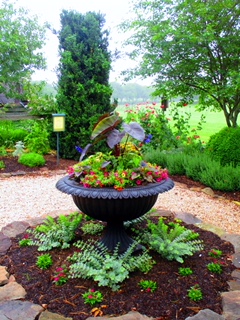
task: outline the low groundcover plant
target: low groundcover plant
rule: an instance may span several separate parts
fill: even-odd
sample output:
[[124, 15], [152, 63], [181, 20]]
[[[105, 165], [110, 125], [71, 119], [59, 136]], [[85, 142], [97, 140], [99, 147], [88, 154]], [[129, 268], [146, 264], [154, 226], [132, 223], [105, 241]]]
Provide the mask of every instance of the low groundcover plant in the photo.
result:
[[[146, 162], [143, 157], [140, 150], [143, 143], [149, 143], [151, 140], [151, 135], [146, 135], [144, 130], [138, 123], [134, 122], [128, 124], [123, 122], [121, 117], [115, 113], [103, 116], [96, 125], [90, 138], [97, 141], [105, 139], [108, 146], [111, 150], [107, 153], [97, 152], [84, 160], [83, 159], [93, 144], [89, 144], [83, 149], [77, 146], [76, 149], [81, 153], [80, 162], [73, 166], [68, 168], [68, 173], [70, 177], [86, 188], [94, 188], [113, 187], [119, 191], [125, 188], [159, 182], [168, 178], [168, 173], [166, 169], [163, 169], [159, 166]], [[134, 144], [136, 139], [139, 143], [138, 145]], [[121, 125], [121, 131], [118, 127]]]
[[101, 303], [103, 300], [103, 296], [101, 292], [100, 291], [96, 291], [93, 289], [89, 289], [88, 291], [83, 294], [82, 295], [85, 304], [91, 304], [89, 305], [93, 306], [98, 303]]

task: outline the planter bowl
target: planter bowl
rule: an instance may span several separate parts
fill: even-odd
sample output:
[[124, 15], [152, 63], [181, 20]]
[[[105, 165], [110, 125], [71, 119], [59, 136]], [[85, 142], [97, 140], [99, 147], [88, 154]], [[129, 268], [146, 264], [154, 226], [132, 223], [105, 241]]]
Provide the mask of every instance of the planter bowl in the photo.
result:
[[121, 191], [118, 191], [113, 188], [85, 188], [67, 176], [59, 180], [56, 185], [56, 188], [62, 192], [72, 196], [74, 202], [80, 211], [89, 216], [95, 219], [107, 222], [107, 227], [104, 236], [101, 241], [103, 243], [112, 251], [116, 245], [120, 242], [120, 252], [125, 251], [133, 241], [126, 233], [123, 225], [124, 221], [129, 221], [140, 217], [149, 211], [157, 201], [158, 195], [173, 188], [174, 184], [171, 179], [164, 180], [158, 183], [154, 183], [144, 186], [140, 186], [131, 188], [127, 188]]

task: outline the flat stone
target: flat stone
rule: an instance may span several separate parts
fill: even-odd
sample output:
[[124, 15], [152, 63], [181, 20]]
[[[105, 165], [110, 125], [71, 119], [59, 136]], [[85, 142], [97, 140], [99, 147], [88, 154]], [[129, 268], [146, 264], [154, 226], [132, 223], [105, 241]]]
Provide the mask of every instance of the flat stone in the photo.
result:
[[20, 234], [24, 232], [30, 226], [28, 222], [24, 221], [15, 221], [2, 228], [2, 230], [3, 234], [11, 238], [11, 237], [15, 237]]
[[240, 270], [234, 270], [231, 275], [234, 279], [240, 281]]
[[202, 190], [202, 188], [198, 187], [192, 187], [188, 190], [192, 191], [199, 192], [203, 191]]
[[7, 272], [7, 268], [4, 266], [0, 266], [0, 286], [2, 286], [8, 283], [9, 277], [9, 273]]
[[235, 267], [240, 268], [240, 252], [235, 254], [232, 256], [232, 262]]
[[[42, 312], [39, 318], [39, 320], [72, 320], [72, 318], [68, 317], [66, 318], [63, 316], [53, 313], [50, 312], [46, 310], [47, 311]], [[96, 320], [96, 318], [93, 319]]]
[[[119, 320], [143, 320], [154, 319], [149, 317], [148, 317], [139, 313], [134, 311], [130, 311], [130, 312], [124, 315], [123, 315], [116, 317], [111, 317], [112, 318], [110, 319]], [[103, 317], [105, 316], [101, 317], [101, 320], [109, 320], [110, 318], [110, 317]], [[86, 319], [89, 320], [96, 320], [96, 317], [90, 317]]]
[[35, 320], [39, 313], [44, 310], [41, 306], [32, 303], [28, 301], [22, 301], [16, 300], [18, 301], [8, 301], [4, 303], [0, 303], [0, 320], [6, 320], [4, 319], [11, 320]]
[[223, 316], [216, 313], [209, 309], [205, 309], [203, 310], [202, 310], [197, 314], [191, 317], [188, 317], [184, 320], [224, 320], [225, 318]]
[[6, 301], [11, 300], [15, 300], [24, 298], [26, 296], [26, 292], [24, 288], [22, 286], [15, 282], [9, 282], [9, 283], [0, 288], [0, 303]]
[[213, 190], [209, 187], [205, 187], [207, 188], [203, 188], [202, 191], [204, 193], [211, 196], [215, 196], [215, 194]]
[[24, 171], [15, 171], [17, 172], [12, 172], [11, 175], [14, 176], [19, 176], [26, 175], [26, 172]]
[[183, 212], [177, 212], [176, 211], [175, 216], [177, 219], [181, 219], [184, 222], [188, 224], [198, 224], [202, 222], [200, 219], [189, 213]]
[[213, 225], [206, 223], [200, 223], [198, 226], [204, 230], [212, 232], [216, 234], [220, 237], [224, 235], [225, 233], [225, 231], [220, 228], [217, 227]]
[[151, 213], [151, 216], [155, 216], [168, 217], [172, 217], [173, 215], [173, 213], [172, 212], [168, 210], [157, 209], [155, 210]]
[[230, 291], [233, 291], [240, 290], [240, 281], [235, 280], [231, 280], [227, 282], [229, 286]]
[[227, 234], [223, 236], [222, 239], [232, 243], [232, 245], [234, 246], [234, 250], [237, 254], [239, 252], [240, 254], [240, 235], [238, 234]]
[[222, 298], [223, 314], [226, 320], [238, 320], [240, 317], [240, 291], [238, 290], [236, 291], [225, 292], [221, 294]]
[[12, 243], [10, 238], [4, 234], [5, 233], [0, 232], [0, 256], [1, 256], [5, 255], [7, 251], [10, 247]]

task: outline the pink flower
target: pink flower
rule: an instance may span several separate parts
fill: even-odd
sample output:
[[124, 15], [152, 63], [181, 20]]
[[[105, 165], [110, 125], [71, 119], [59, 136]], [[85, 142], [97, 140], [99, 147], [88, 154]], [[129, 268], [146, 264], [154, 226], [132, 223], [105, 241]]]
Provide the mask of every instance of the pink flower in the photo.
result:
[[63, 268], [60, 267], [55, 270], [58, 272], [63, 271]]
[[168, 179], [168, 172], [166, 171], [162, 173], [162, 179]]
[[61, 278], [57, 277], [55, 278], [54, 279], [55, 283], [56, 282], [60, 280], [60, 279]]
[[73, 167], [68, 167], [67, 172], [69, 175], [74, 174], [75, 171]]
[[93, 299], [93, 296], [91, 295], [88, 296], [89, 299]]
[[142, 181], [141, 180], [137, 180], [136, 183], [137, 185], [141, 185], [142, 183]]

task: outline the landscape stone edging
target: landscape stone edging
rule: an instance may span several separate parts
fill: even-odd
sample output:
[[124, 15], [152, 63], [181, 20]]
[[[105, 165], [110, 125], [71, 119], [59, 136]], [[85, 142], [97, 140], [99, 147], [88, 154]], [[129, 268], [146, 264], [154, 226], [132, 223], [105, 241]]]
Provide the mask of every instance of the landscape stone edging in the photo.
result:
[[[223, 314], [219, 315], [211, 310], [207, 309], [202, 310], [192, 317], [188, 317], [184, 320], [240, 320], [240, 235], [235, 235], [227, 234], [222, 230], [211, 225], [205, 224], [200, 220], [191, 214], [187, 213], [176, 213], [175, 216], [188, 224], [194, 224], [208, 231], [214, 232], [219, 235], [221, 239], [228, 241], [234, 246], [235, 253], [232, 257], [232, 262], [237, 269], [232, 274], [233, 280], [229, 283], [230, 291], [221, 293], [223, 304]], [[26, 293], [23, 292], [21, 286], [16, 283], [14, 277], [10, 276], [9, 279], [4, 270], [0, 269], [0, 275], [3, 270], [3, 277], [0, 276], [0, 286], [0, 320], [5, 320], [9, 319], [14, 320], [34, 320], [38, 314], [39, 316], [39, 320], [72, 320], [72, 318], [62, 316], [58, 314], [49, 312], [42, 306], [34, 304], [28, 301], [22, 301], [16, 299], [24, 298]], [[11, 245], [10, 237], [15, 237], [19, 234], [23, 233], [29, 226], [35, 226], [43, 222], [45, 218], [41, 218], [39, 219], [32, 219], [27, 221], [15, 221], [2, 228], [0, 232], [0, 256], [5, 254]], [[1, 299], [1, 293], [9, 284], [15, 283], [21, 291], [22, 296], [17, 298]], [[116, 320], [138, 320], [153, 319], [136, 312], [131, 311], [127, 314], [112, 319]], [[162, 215], [172, 215], [172, 212], [168, 211], [158, 211], [157, 214]], [[86, 320], [95, 320], [95, 317], [90, 317]], [[14, 284], [14, 293], [17, 297], [16, 288]], [[108, 319], [108, 316], [104, 317], [100, 319]], [[1, 278], [3, 282], [1, 284]]]

